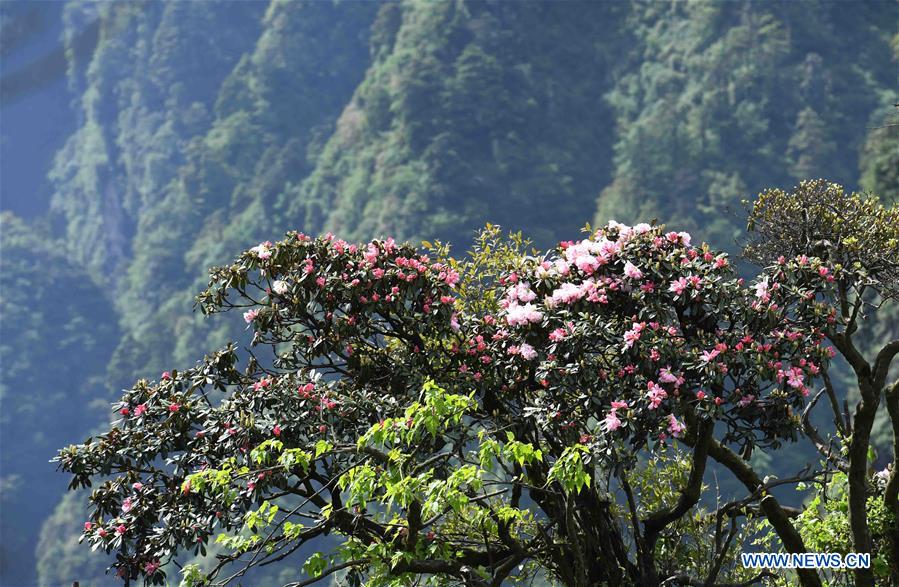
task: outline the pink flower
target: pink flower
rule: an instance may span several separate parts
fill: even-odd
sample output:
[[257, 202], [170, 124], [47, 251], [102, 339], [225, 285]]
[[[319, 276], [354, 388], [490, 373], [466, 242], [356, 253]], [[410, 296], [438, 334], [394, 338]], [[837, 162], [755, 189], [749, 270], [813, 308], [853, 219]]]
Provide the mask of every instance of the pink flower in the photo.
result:
[[123, 500], [121, 508], [124, 513], [126, 513], [130, 512], [133, 507], [133, 503], [130, 497], [128, 497]]
[[450, 324], [452, 330], [456, 332], [460, 331], [460, 325], [458, 321], [458, 315], [457, 313], [453, 313], [451, 317]]
[[139, 482], [135, 482], [132, 486], [135, 491], [139, 491], [143, 488], [143, 484]]
[[166, 371], [161, 374], [161, 379], [164, 380], [169, 380], [171, 379], [171, 375], [169, 371]]
[[275, 425], [273, 428], [273, 433], [276, 437], [280, 436], [281, 432], [281, 428], [279, 425]]
[[324, 287], [326, 282], [325, 278], [320, 276], [316, 279], [316, 283], [319, 288]]
[[125, 525], [121, 524], [121, 525], [117, 526], [115, 530], [116, 534], [120, 535], [124, 535], [127, 531], [127, 527]]
[[257, 256], [260, 260], [266, 260], [270, 258], [272, 253], [270, 249], [271, 243], [266, 241], [265, 243], [261, 243], [255, 247], [251, 248], [250, 251]]
[[624, 333], [623, 337], [627, 348], [632, 348], [636, 341], [640, 338], [642, 331], [645, 327], [645, 323], [633, 323], [632, 328]]
[[622, 422], [618, 417], [614, 409], [608, 412], [603, 422], [603, 429], [607, 432], [613, 432], [622, 426]]
[[673, 292], [677, 295], [681, 295], [685, 290], [688, 284], [685, 277], [681, 277], [676, 280], [671, 282], [668, 290]]
[[649, 409], [657, 409], [663, 400], [667, 398], [668, 396], [667, 392], [659, 385], [649, 380], [648, 385], [648, 389], [647, 398], [650, 403]]
[[141, 417], [147, 410], [147, 408], [145, 404], [139, 404], [139, 405], [135, 407], [134, 413], [135, 417]]
[[565, 276], [570, 273], [570, 267], [568, 263], [563, 259], [559, 259], [554, 263], [554, 268], [560, 275]]
[[673, 383], [677, 386], [681, 385], [684, 381], [683, 377], [675, 375], [671, 370], [669, 365], [664, 368], [660, 369], [658, 373], [660, 381], [664, 383]]
[[820, 276], [827, 276], [829, 272], [828, 268], [823, 266], [819, 267], [818, 272]]
[[533, 347], [527, 343], [522, 343], [519, 348], [519, 353], [524, 359], [529, 360], [533, 360], [537, 355], [537, 353]]
[[643, 273], [634, 265], [629, 261], [625, 263], [624, 271], [625, 275], [630, 278], [635, 280], [643, 278]]
[[564, 339], [567, 335], [567, 331], [563, 328], [558, 328], [554, 330], [549, 334], [549, 339], [554, 342], [558, 342]]
[[794, 388], [799, 389], [804, 388], [804, 375], [801, 369], [797, 368], [792, 368], [789, 374], [787, 379], [788, 385]]
[[84, 530], [85, 532], [89, 532], [92, 530], [93, 524], [89, 521], [88, 521], [84, 523]]
[[705, 392], [701, 390], [699, 390], [696, 392], [696, 396], [697, 400], [702, 401], [706, 396]]
[[171, 403], [168, 408], [170, 412], [174, 413], [178, 412], [181, 406], [179, 404], [175, 403]]
[[626, 401], [613, 400], [611, 403], [612, 410], [614, 411], [618, 409], [627, 409], [629, 406], [628, 402]]
[[515, 300], [526, 303], [532, 301], [536, 298], [536, 294], [530, 289], [530, 284], [526, 282], [522, 282], [510, 288], [507, 294], [507, 298], [510, 302], [514, 302]]
[[146, 562], [144, 569], [146, 574], [151, 575], [155, 573], [160, 567], [160, 563], [157, 559], [156, 561]]
[[750, 394], [741, 398], [738, 404], [741, 407], [745, 407], [751, 404], [755, 400], [755, 396], [751, 394]]
[[532, 304], [528, 303], [523, 306], [515, 304], [510, 305], [507, 309], [507, 323], [514, 326], [527, 326], [528, 324], [538, 322], [542, 320], [543, 314], [539, 311]]
[[249, 324], [254, 321], [259, 314], [260, 313], [260, 309], [254, 309], [244, 312], [243, 317], [246, 323]]
[[669, 414], [668, 419], [668, 431], [672, 436], [676, 438], [685, 430], [685, 426], [680, 422], [676, 418], [673, 414]]
[[720, 353], [720, 351], [716, 349], [709, 351], [703, 351], [701, 355], [701, 360], [704, 364], [708, 364], [708, 363], [716, 358]]
[[584, 291], [581, 287], [572, 283], [564, 283], [552, 293], [551, 298], [554, 303], [562, 303], [571, 304], [584, 296]]
[[769, 290], [769, 281], [767, 275], [763, 280], [759, 281], [755, 286], [755, 293], [756, 297], [764, 301], [768, 301], [770, 297], [768, 290]]

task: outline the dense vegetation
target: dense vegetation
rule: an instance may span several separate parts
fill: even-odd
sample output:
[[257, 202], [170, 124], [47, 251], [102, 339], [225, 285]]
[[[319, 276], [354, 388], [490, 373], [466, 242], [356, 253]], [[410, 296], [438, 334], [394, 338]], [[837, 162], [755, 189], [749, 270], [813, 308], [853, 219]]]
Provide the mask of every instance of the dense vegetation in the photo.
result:
[[[314, 235], [331, 229], [354, 241], [391, 233], [403, 239], [440, 238], [464, 251], [476, 229], [488, 220], [526, 231], [543, 248], [572, 233], [587, 217], [633, 221], [657, 218], [729, 248], [743, 226], [739, 201], [770, 185], [788, 186], [805, 177], [826, 177], [874, 191], [889, 202], [898, 198], [897, 128], [884, 125], [896, 100], [896, 5], [889, 3], [523, 3], [445, 2], [274, 2], [68, 3], [63, 12], [77, 130], [66, 138], [48, 176], [53, 206], [3, 240], [3, 328], [18, 334], [3, 338], [3, 418], [21, 406], [23, 433], [3, 438], [3, 500], [15, 476], [43, 475], [45, 455], [26, 457], [29, 436], [43, 429], [47, 448], [72, 442], [105, 417], [78, 415], [78, 430], [68, 427], [73, 413], [45, 409], [43, 386], [26, 375], [49, 363], [63, 375], [67, 393], [108, 400], [137, 377], [156, 377], [168, 365], [190, 365], [202, 351], [232, 339], [235, 321], [202, 319], [191, 313], [192, 297], [203, 287], [206, 267], [227, 262], [234, 251], [297, 228]], [[75, 499], [57, 509], [42, 545], [41, 581], [52, 584], [97, 575], [77, 558], [87, 554], [68, 547], [84, 517]], [[33, 352], [24, 336], [67, 342], [59, 329], [80, 316], [93, 327], [75, 334], [90, 341]], [[23, 535], [32, 550], [40, 521], [53, 507], [56, 490], [50, 481]], [[64, 268], [52, 274], [9, 253], [27, 237], [26, 251], [45, 251], [44, 265]], [[7, 538], [19, 526], [3, 503], [3, 559], [23, 560]], [[2, 567], [3, 579], [28, 584], [36, 572], [29, 564]], [[98, 42], [90, 52], [76, 51], [79, 35], [91, 22], [99, 22]], [[896, 310], [872, 329], [871, 348], [895, 330]], [[890, 431], [880, 419], [872, 431], [886, 463]], [[37, 312], [7, 312], [7, 304], [17, 300]], [[856, 393], [845, 366], [840, 393]], [[58, 278], [75, 280], [56, 301]], [[22, 222], [4, 217], [5, 228]]]

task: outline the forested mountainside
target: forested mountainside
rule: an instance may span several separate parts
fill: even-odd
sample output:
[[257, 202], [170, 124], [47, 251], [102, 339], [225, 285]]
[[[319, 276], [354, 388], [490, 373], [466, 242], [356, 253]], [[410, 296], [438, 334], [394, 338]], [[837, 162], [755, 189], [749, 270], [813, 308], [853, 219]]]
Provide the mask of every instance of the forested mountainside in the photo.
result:
[[[463, 251], [474, 230], [488, 221], [524, 231], [540, 245], [574, 237], [586, 221], [659, 219], [731, 249], [742, 230], [740, 201], [767, 186], [788, 187], [803, 177], [823, 177], [897, 198], [897, 127], [885, 126], [898, 96], [896, 2], [690, 2], [454, 2], [68, 2], [62, 12], [72, 110], [72, 134], [52, 138], [62, 146], [46, 176], [53, 203], [36, 219], [3, 219], [3, 418], [21, 413], [3, 432], [3, 560], [31, 561], [41, 523], [62, 496], [47, 461], [54, 447], [76, 441], [109, 414], [87, 415], [89, 398], [104, 403], [137, 377], [156, 377], [164, 369], [187, 366], [241, 328], [221, 320], [203, 320], [190, 310], [208, 266], [229, 261], [241, 248], [279, 237], [288, 229], [336, 233], [349, 240], [391, 234], [399, 238], [450, 240]], [[79, 533], [82, 502], [69, 497], [58, 506], [40, 541], [40, 581], [50, 585], [98, 576], [87, 549], [70, 546]], [[46, 487], [27, 523], [11, 516], [17, 479]], [[2, 580], [25, 585], [37, 580], [34, 564], [3, 564]], [[96, 42], [88, 52], [78, 44], [87, 28], [96, 26]], [[28, 194], [6, 193], [3, 200], [30, 198]], [[78, 408], [47, 407], [56, 400]]]

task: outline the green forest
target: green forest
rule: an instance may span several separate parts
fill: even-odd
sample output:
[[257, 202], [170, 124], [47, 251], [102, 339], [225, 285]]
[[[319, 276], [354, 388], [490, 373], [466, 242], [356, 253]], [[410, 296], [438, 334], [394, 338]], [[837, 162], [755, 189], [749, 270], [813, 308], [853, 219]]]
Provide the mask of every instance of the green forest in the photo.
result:
[[[874, 193], [885, 208], [899, 203], [899, 7], [894, 1], [586, 2], [272, 0], [247, 1], [87, 2], [42, 3], [46, 19], [55, 19], [65, 69], [58, 86], [68, 102], [70, 121], [49, 131], [48, 148], [30, 163], [41, 170], [39, 189], [27, 193], [10, 180], [3, 188], [0, 237], [0, 585], [106, 585], [116, 580], [105, 572], [115, 557], [80, 543], [92, 488], [66, 492], [70, 479], [51, 461], [62, 448], [105, 432], [119, 417], [120, 397], [140, 379], [159, 380], [162, 373], [191, 370], [207, 354], [233, 341], [238, 349], [252, 344], [253, 332], [239, 316], [203, 315], [212, 306], [209, 267], [232, 266], [240, 252], [294, 231], [359, 243], [393, 237], [501, 274], [512, 266], [498, 260], [505, 246], [483, 236], [521, 231], [539, 251], [581, 237], [581, 226], [604, 227], [610, 222], [663, 224], [730, 255], [741, 276], [752, 278], [759, 268], [736, 260], [747, 241], [747, 201], [769, 188], [791, 189], [804, 180], [823, 178], [854, 192]], [[783, 478], [821, 459], [813, 444], [757, 446], [751, 463]], [[298, 554], [234, 580], [245, 585], [284, 585], [325, 569], [306, 546]], [[860, 350], [873, 354], [899, 333], [899, 308], [888, 300], [856, 336]], [[893, 462], [893, 429], [883, 407], [871, 428], [872, 471]], [[164, 568], [172, 585], [182, 578], [181, 566], [210, 564], [216, 552], [240, 548], [233, 542], [183, 553]], [[860, 393], [854, 372], [838, 356], [830, 371], [840, 401], [856, 402]], [[799, 507], [813, 496], [782, 487], [775, 492], [787, 506]], [[25, 9], [11, 1], [0, 9], [4, 29]], [[683, 461], [651, 463], [686, 478]], [[634, 487], [652, 488], [652, 473], [630, 478]], [[719, 491], [742, 494], [742, 487], [722, 477]], [[4, 130], [4, 158], [17, 139]], [[480, 584], [461, 575], [448, 584]], [[538, 572], [534, 584], [557, 584]], [[354, 584], [335, 573], [332, 584]]]

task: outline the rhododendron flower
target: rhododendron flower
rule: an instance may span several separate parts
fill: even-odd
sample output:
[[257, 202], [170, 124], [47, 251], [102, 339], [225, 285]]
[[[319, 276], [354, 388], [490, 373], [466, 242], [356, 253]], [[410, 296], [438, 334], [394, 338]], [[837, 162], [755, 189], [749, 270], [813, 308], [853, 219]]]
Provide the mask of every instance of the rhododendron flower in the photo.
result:
[[120, 535], [124, 535], [127, 531], [127, 527], [124, 524], [117, 526], [115, 530], [116, 534]]
[[626, 409], [630, 406], [629, 405], [627, 401], [614, 400], [611, 402], [611, 406], [613, 411], [619, 409]]
[[287, 293], [289, 289], [287, 282], [281, 280], [277, 280], [272, 283], [272, 289], [275, 293], [279, 295], [283, 295]]
[[603, 423], [603, 427], [604, 431], [609, 432], [613, 432], [622, 426], [622, 422], [618, 417], [614, 408], [605, 416]]
[[513, 326], [525, 326], [531, 323], [542, 321], [543, 314], [539, 311], [532, 304], [528, 303], [523, 306], [516, 304], [510, 305], [507, 310], [507, 323]]
[[624, 274], [628, 277], [635, 280], [643, 278], [643, 273], [635, 265], [628, 261], [625, 265], [624, 270]]
[[161, 374], [161, 379], [164, 380], [169, 380], [171, 379], [171, 375], [169, 371], [166, 371]]
[[246, 323], [249, 324], [254, 321], [261, 311], [258, 309], [252, 309], [244, 312], [243, 317]]
[[685, 426], [680, 422], [677, 419], [673, 414], [669, 414], [668, 419], [668, 431], [672, 436], [676, 438], [685, 430]]
[[536, 294], [531, 290], [528, 282], [522, 282], [508, 289], [506, 298], [511, 302], [518, 301], [526, 303], [532, 301], [536, 298]]
[[667, 392], [661, 386], [651, 381], [648, 384], [648, 389], [647, 398], [650, 402], [649, 409], [657, 409], [663, 400], [667, 398], [668, 396]]
[[174, 413], [179, 411], [180, 407], [180, 405], [176, 403], [171, 403], [168, 408], [170, 412]]
[[562, 259], [558, 259], [554, 265], [555, 270], [562, 276], [567, 276], [570, 272], [570, 266], [566, 261]]
[[135, 417], [139, 417], [143, 415], [147, 410], [147, 408], [145, 404], [138, 404], [140, 405], [136, 406], [134, 411]]
[[683, 377], [676, 375], [671, 371], [670, 366], [667, 366], [659, 370], [658, 374], [659, 380], [664, 383], [673, 383], [677, 385], [675, 386], [680, 386], [684, 381]]
[[271, 247], [273, 243], [266, 241], [268, 242], [261, 243], [255, 247], [251, 248], [250, 251], [257, 256], [260, 260], [266, 260], [270, 258], [272, 253], [269, 247]]
[[522, 357], [527, 360], [533, 360], [537, 356], [537, 352], [532, 346], [527, 343], [522, 343], [519, 348], [519, 352]]
[[742, 397], [738, 403], [739, 407], [745, 407], [751, 404], [755, 400], [755, 396], [751, 394], [745, 395], [747, 396]]
[[280, 436], [281, 432], [281, 428], [279, 425], [275, 425], [273, 428], [273, 433], [276, 437]]
[[551, 298], [553, 302], [570, 304], [584, 296], [584, 290], [580, 287], [572, 283], [564, 283], [552, 293]]
[[130, 512], [133, 507], [133, 503], [130, 497], [128, 497], [123, 500], [121, 508], [124, 513], [126, 513]]
[[706, 364], [715, 359], [720, 353], [720, 350], [714, 349], [710, 351], [703, 351], [701, 355], [701, 361]]
[[562, 340], [566, 337], [567, 333], [564, 328], [558, 328], [554, 330], [549, 334], [549, 339], [554, 342], [558, 342]]
[[90, 532], [93, 526], [93, 524], [89, 521], [88, 521], [84, 523], [84, 531], [86, 532]]
[[677, 295], [681, 295], [687, 287], [688, 283], [685, 277], [681, 277], [676, 280], [671, 282], [668, 290], [673, 292]]
[[624, 339], [626, 348], [632, 348], [635, 343], [640, 337], [642, 332], [646, 325], [645, 323], [633, 323], [632, 328], [624, 333]]
[[767, 276], [762, 280], [755, 285], [755, 293], [756, 297], [764, 301], [768, 301], [770, 297], [768, 290], [769, 290], [769, 280]]
[[143, 488], [143, 484], [139, 482], [135, 482], [132, 486], [135, 491], [139, 491]]
[[155, 573], [160, 567], [160, 563], [157, 559], [157, 561], [146, 562], [144, 569], [147, 575], [151, 575]]
[[458, 315], [457, 313], [453, 313], [451, 317], [450, 324], [452, 330], [456, 332], [460, 331], [460, 325], [458, 321]]

